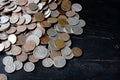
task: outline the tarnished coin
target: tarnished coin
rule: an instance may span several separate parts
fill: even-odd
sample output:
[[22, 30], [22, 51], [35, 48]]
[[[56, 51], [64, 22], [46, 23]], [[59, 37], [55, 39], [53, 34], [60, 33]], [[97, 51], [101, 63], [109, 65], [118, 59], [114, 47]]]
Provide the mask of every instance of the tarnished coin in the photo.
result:
[[33, 50], [34, 50], [35, 46], [36, 48], [36, 43], [33, 41], [26, 41], [24, 45], [23, 44], [23, 49], [25, 52], [29, 52]]
[[16, 68], [15, 69], [15, 64], [13, 63], [5, 66], [5, 71], [8, 73], [13, 73], [14, 72]]
[[33, 63], [35, 63], [39, 61], [40, 60], [33, 55], [30, 55], [28, 58], [29, 61]]
[[7, 57], [4, 57], [2, 61], [4, 65], [9, 65], [13, 63], [13, 57], [9, 56], [5, 56]]
[[15, 34], [12, 34], [8, 36], [8, 41], [9, 41], [13, 44], [15, 44], [17, 40], [17, 38]]
[[43, 58], [47, 57], [48, 53], [48, 50], [43, 46], [38, 46], [34, 49], [33, 54], [34, 56], [39, 59], [45, 59]]
[[63, 0], [61, 6], [62, 10], [67, 11], [69, 11], [70, 10], [72, 5], [70, 4], [72, 4], [70, 0]]
[[83, 53], [81, 49], [77, 47], [73, 47], [75, 48], [72, 48], [72, 53], [73, 53], [75, 57], [79, 57], [82, 56]]
[[45, 18], [44, 14], [39, 12], [40, 13], [36, 13], [34, 16], [37, 22], [38, 21], [43, 21]]
[[65, 43], [64, 40], [60, 39], [57, 39], [55, 42], [55, 46], [60, 49], [65, 47]]
[[68, 24], [67, 19], [67, 17], [63, 15], [60, 15], [58, 18], [58, 24], [63, 27], [67, 25]]
[[66, 63], [66, 61], [64, 57], [60, 56], [57, 56], [53, 58], [55, 68], [56, 67], [57, 68], [61, 68], [65, 67]]
[[15, 66], [16, 70], [18, 70], [22, 69], [23, 65], [23, 63], [19, 61], [14, 61]]
[[8, 79], [6, 75], [5, 74], [1, 74], [0, 72], [0, 80], [7, 80]]
[[41, 40], [41, 44], [48, 44], [50, 40], [50, 37], [49, 36], [45, 34], [45, 35], [42, 36], [40, 40]]
[[38, 9], [38, 5], [37, 4], [33, 2], [34, 3], [29, 3], [28, 7], [29, 7], [30, 10], [34, 11]]
[[23, 52], [22, 53], [22, 54], [16, 56], [16, 58], [18, 61], [25, 62], [26, 61], [28, 57], [27, 53]]
[[76, 3], [75, 2], [72, 6], [72, 11], [74, 11], [78, 12], [82, 10], [82, 6], [80, 4]]
[[22, 52], [21, 47], [17, 46], [13, 46], [11, 50], [13, 56], [14, 55], [15, 56], [20, 54]]
[[53, 64], [53, 60], [50, 58], [46, 58], [42, 60], [42, 65], [47, 68], [51, 67]]
[[21, 34], [17, 36], [17, 40], [16, 45], [24, 45], [26, 41], [26, 36], [23, 34]]
[[0, 52], [4, 50], [5, 46], [3, 43], [0, 43]]
[[35, 69], [35, 65], [31, 62], [26, 62], [24, 65], [24, 70], [27, 72], [31, 72]]

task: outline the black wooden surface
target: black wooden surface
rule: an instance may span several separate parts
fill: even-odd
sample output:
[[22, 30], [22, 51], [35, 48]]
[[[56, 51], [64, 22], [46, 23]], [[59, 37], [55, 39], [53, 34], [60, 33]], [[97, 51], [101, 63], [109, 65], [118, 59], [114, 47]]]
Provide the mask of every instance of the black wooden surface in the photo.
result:
[[11, 74], [7, 74], [4, 70], [3, 64], [2, 63], [2, 59], [5, 55], [1, 53], [0, 56], [0, 73], [4, 73], [10, 78], [7, 80], [120, 80], [120, 27], [120, 22], [119, 18], [120, 10], [120, 0], [72, 0], [72, 2], [78, 2], [82, 4], [83, 8], [82, 12], [80, 12], [81, 18], [85, 19], [87, 23], [86, 27], [84, 29], [84, 34], [80, 36], [78, 36], [72, 35], [71, 39], [72, 37], [73, 45], [71, 46], [77, 46], [83, 49], [84, 53], [84, 55], [80, 58], [75, 58], [69, 61], [66, 62], [68, 62], [66, 67], [61, 69], [56, 69], [55, 67], [49, 68], [48, 69], [43, 67], [42, 68], [41, 61], [40, 62], [36, 64], [36, 70], [31, 73], [27, 73], [23, 70], [17, 71], [15, 73]]

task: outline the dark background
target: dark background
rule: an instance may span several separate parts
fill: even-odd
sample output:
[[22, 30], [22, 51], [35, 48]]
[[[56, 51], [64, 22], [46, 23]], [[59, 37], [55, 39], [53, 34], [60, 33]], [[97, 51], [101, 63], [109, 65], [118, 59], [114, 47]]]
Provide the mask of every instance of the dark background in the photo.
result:
[[9, 79], [7, 80], [120, 80], [120, 27], [120, 22], [119, 18], [120, 12], [120, 0], [72, 0], [72, 2], [80, 3], [83, 7], [83, 9], [80, 13], [81, 18], [85, 20], [86, 20], [87, 24], [84, 29], [84, 34], [80, 36], [72, 36], [73, 45], [71, 46], [77, 46], [83, 49], [84, 53], [84, 55], [80, 58], [75, 58], [69, 61], [66, 62], [68, 62], [66, 67], [61, 69], [58, 69], [54, 67], [48, 69], [43, 67], [41, 64], [41, 60], [40, 62], [36, 64], [36, 70], [31, 73], [27, 73], [23, 70], [17, 71], [15, 73], [11, 74], [7, 74], [4, 70], [3, 64], [2, 63], [2, 59], [4, 55], [1, 52], [0, 61], [0, 73], [5, 73], [8, 77]]

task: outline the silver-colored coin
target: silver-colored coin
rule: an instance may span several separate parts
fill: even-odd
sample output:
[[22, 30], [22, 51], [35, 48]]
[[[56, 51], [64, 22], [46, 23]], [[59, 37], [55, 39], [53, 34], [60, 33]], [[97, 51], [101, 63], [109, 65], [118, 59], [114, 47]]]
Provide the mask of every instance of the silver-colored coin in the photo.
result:
[[0, 40], [6, 40], [8, 37], [9, 36], [5, 33], [0, 33]]
[[31, 15], [27, 14], [24, 14], [23, 16], [25, 19], [25, 24], [29, 24], [32, 20], [32, 19]]
[[19, 6], [12, 12], [15, 12], [16, 13], [21, 11], [23, 9]]
[[54, 28], [50, 28], [47, 30], [47, 34], [50, 36], [56, 36], [57, 34], [56, 30]]
[[55, 47], [54, 42], [55, 44], [55, 39], [54, 38], [50, 40], [49, 45], [50, 50], [59, 50], [59, 49]]
[[40, 1], [41, 0], [34, 0], [34, 3], [38, 4]]
[[52, 10], [48, 9], [44, 12], [44, 15], [48, 15], [51, 11]]
[[24, 24], [25, 20], [26, 19], [22, 16], [20, 16], [19, 18], [19, 22], [18, 20], [17, 25], [21, 25]]
[[31, 34], [33, 35], [28, 36], [26, 40], [26, 41], [30, 41], [28, 40], [33, 41], [37, 44], [35, 45], [38, 46], [40, 42], [40, 40], [38, 36]]
[[36, 58], [40, 59], [44, 59], [48, 54], [48, 52], [47, 48], [46, 48], [43, 46], [38, 46], [33, 50], [33, 54]]
[[74, 11], [78, 12], [82, 10], [82, 6], [80, 4], [76, 3], [75, 2], [72, 6], [72, 11]]
[[0, 43], [0, 52], [3, 51], [5, 47], [3, 43]]
[[68, 47], [66, 47], [61, 50], [62, 56], [66, 56], [71, 54], [72, 50]]
[[74, 58], [74, 54], [72, 53], [69, 55], [65, 56], [65, 59], [70, 60], [73, 58]]
[[45, 14], [45, 18], [48, 18], [51, 14], [51, 10], [46, 16]]
[[15, 44], [17, 40], [17, 36], [14, 34], [12, 34], [8, 36], [8, 41], [9, 41], [13, 44]]
[[4, 65], [9, 65], [13, 63], [13, 57], [9, 56], [5, 56], [7, 57], [4, 57], [2, 61]]
[[79, 18], [75, 16], [76, 17], [72, 17], [68, 18], [68, 21], [69, 25], [73, 25], [73, 26], [78, 24], [79, 22]]
[[65, 32], [65, 28], [62, 27], [58, 24], [57, 24], [53, 26], [55, 27], [54, 28], [59, 32]]
[[54, 11], [52, 11], [51, 14], [52, 17], [58, 17], [60, 13], [56, 10]]
[[53, 64], [53, 60], [50, 58], [46, 58], [42, 60], [42, 64], [43, 66], [48, 68], [52, 66]]
[[10, 22], [13, 23], [13, 24], [18, 22], [19, 18], [19, 16], [15, 14], [16, 15], [13, 14], [10, 18]]
[[4, 24], [0, 24], [0, 31], [3, 31], [9, 28], [10, 27], [10, 23], [8, 22]]
[[42, 9], [44, 5], [41, 3], [38, 4], [39, 10], [41, 10]]
[[19, 61], [14, 61], [14, 62], [16, 69], [17, 70], [18, 70], [22, 69], [23, 65], [23, 63]]
[[78, 26], [84, 27], [86, 24], [85, 20], [81, 19], [80, 18]]
[[42, 32], [40, 29], [34, 29], [36, 30], [32, 31], [32, 34], [38, 36], [40, 38], [41, 38], [43, 33]]
[[72, 29], [75, 35], [81, 35], [83, 33], [83, 29], [77, 26], [78, 27], [75, 27]]
[[72, 41], [71, 40], [70, 40], [66, 42], [66, 48], [67, 46], [70, 47], [72, 43]]
[[10, 9], [6, 7], [5, 7], [3, 12], [9, 12], [14, 11], [17, 7], [17, 5], [13, 5], [15, 6], [11, 8]]
[[24, 69], [26, 72], [30, 72], [34, 71], [35, 67], [35, 65], [31, 62], [26, 62], [24, 65]]
[[65, 26], [65, 32], [70, 34], [73, 33], [72, 30], [72, 25], [69, 25], [69, 24]]
[[15, 64], [13, 63], [5, 66], [5, 71], [8, 73], [13, 73], [15, 70]]
[[0, 23], [5, 24], [3, 23], [7, 23], [9, 20], [9, 16], [1, 16], [0, 19]]
[[61, 68], [65, 67], [66, 63], [66, 61], [64, 57], [60, 56], [56, 56], [53, 58], [54, 64], [54, 66], [57, 68]]

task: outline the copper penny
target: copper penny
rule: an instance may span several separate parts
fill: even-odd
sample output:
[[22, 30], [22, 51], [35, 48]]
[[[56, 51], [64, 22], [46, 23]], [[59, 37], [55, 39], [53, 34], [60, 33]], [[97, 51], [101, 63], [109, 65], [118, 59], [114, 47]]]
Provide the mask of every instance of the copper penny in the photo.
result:
[[68, 41], [70, 39], [70, 35], [67, 33], [61, 33], [59, 36], [59, 38], [65, 40], [63, 41]]
[[4, 74], [0, 74], [0, 80], [7, 80], [7, 76]]
[[50, 54], [50, 56], [52, 59], [57, 56], [61, 56], [61, 52], [59, 51], [52, 51]]
[[36, 23], [32, 23], [27, 25], [26, 25], [28, 30], [32, 30], [36, 28], [37, 27]]
[[21, 52], [23, 53], [17, 56], [16, 57], [17, 60], [23, 62], [25, 62], [27, 60], [28, 56], [25, 52]]
[[50, 40], [50, 37], [46, 34], [42, 36], [40, 40], [41, 40], [41, 44], [48, 44]]
[[34, 16], [36, 20], [37, 21], [43, 21], [45, 18], [44, 14], [39, 12], [37, 14], [36, 12]]
[[19, 36], [18, 34], [16, 45], [21, 45], [25, 44], [26, 38], [24, 34], [20, 34]]
[[13, 46], [11, 50], [13, 56], [14, 55], [15, 56], [20, 54], [22, 50], [21, 51], [21, 47], [17, 46]]
[[51, 23], [47, 22], [48, 21], [45, 21], [41, 22], [41, 25], [45, 28], [51, 27]]
[[22, 26], [18, 26], [17, 29], [18, 32], [22, 32], [26, 31], [27, 28], [26, 25], [20, 25]]
[[7, 34], [11, 34], [15, 33], [17, 29], [15, 28], [17, 27], [10, 27], [6, 32]]
[[30, 55], [28, 58], [30, 62], [31, 62], [35, 63], [39, 61], [40, 60], [33, 55]]
[[72, 5], [70, 4], [72, 4], [70, 0], [63, 0], [61, 6], [62, 10], [67, 11], [69, 11], [71, 9]]
[[68, 24], [67, 19], [68, 18], [64, 15], [60, 15], [58, 18], [58, 22], [60, 26], [64, 27]]
[[35, 48], [36, 44], [34, 41], [26, 41], [26, 42], [23, 46], [23, 50], [26, 52], [30, 52], [31, 51]]
[[21, 6], [23, 6], [27, 4], [28, 2], [28, 0], [18, 0], [18, 4]]
[[77, 47], [73, 47], [75, 48], [72, 48], [72, 53], [73, 53], [75, 57], [79, 57], [82, 56], [83, 52], [81, 51], [83, 50]]

